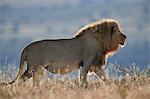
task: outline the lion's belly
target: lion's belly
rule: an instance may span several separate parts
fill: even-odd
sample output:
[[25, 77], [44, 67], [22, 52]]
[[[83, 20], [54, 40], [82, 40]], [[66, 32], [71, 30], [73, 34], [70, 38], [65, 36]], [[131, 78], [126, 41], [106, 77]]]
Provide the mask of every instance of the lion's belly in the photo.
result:
[[78, 64], [74, 65], [65, 65], [67, 66], [61, 65], [57, 65], [47, 66], [46, 68], [49, 72], [54, 73], [65, 74], [70, 72], [79, 68]]

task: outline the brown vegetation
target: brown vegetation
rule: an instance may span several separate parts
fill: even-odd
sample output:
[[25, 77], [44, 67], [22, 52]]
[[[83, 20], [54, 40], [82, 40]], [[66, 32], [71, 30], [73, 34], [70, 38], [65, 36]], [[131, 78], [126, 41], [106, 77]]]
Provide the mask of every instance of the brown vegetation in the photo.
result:
[[32, 87], [31, 79], [24, 83], [20, 85], [19, 86], [16, 82], [14, 85], [6, 86], [1, 86], [0, 89], [0, 99], [150, 99], [150, 78], [146, 76], [140, 75], [141, 76], [135, 75], [137, 76], [126, 76], [120, 79], [111, 78], [110, 77], [108, 81], [102, 82], [104, 81], [95, 80], [91, 81], [90, 79], [88, 82], [88, 87], [87, 89], [81, 88], [79, 88], [76, 82], [77, 81], [67, 81], [69, 80], [63, 81], [58, 80], [43, 79], [42, 82], [41, 87], [39, 88]]

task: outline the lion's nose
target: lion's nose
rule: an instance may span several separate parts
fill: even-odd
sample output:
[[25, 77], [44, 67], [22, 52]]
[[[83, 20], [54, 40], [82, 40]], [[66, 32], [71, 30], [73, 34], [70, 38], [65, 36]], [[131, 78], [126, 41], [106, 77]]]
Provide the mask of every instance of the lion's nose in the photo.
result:
[[126, 39], [127, 38], [126, 35], [123, 34], [124, 38]]
[[125, 39], [127, 38], [126, 35], [122, 34], [121, 34], [124, 40]]

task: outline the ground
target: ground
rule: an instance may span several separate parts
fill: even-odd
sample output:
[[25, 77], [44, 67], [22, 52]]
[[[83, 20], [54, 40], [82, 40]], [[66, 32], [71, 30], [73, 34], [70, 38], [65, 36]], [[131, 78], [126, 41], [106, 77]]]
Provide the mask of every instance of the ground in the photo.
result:
[[[77, 80], [70, 80], [64, 79], [63, 81], [58, 78], [57, 79], [43, 78], [41, 83], [41, 87], [38, 88], [32, 87], [32, 78], [27, 81], [26, 82], [21, 84], [17, 83], [14, 84], [9, 86], [0, 86], [0, 99], [150, 99], [150, 80], [149, 71], [138, 72], [133, 70], [131, 73], [131, 71], [127, 73], [123, 76], [119, 77], [109, 76], [107, 81], [103, 81], [98, 79], [93, 79], [95, 80], [88, 79], [88, 88], [80, 88], [78, 85]], [[119, 66], [119, 69], [125, 72], [128, 72], [124, 70], [126, 69], [121, 69]], [[1, 82], [2, 80], [2, 79], [0, 80]]]

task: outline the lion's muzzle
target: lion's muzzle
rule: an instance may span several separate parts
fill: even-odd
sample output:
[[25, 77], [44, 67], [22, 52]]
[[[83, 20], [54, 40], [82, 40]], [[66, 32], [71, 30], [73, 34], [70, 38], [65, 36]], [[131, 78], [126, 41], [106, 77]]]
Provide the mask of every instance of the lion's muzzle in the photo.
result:
[[122, 47], [124, 45], [126, 37], [124, 34], [121, 34], [120, 37], [119, 43]]

